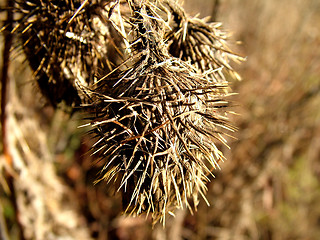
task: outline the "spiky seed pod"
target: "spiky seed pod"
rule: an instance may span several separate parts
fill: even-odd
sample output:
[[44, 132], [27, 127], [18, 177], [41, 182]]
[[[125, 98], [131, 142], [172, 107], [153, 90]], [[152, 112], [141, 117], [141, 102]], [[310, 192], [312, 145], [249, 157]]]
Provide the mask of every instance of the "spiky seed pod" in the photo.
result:
[[171, 55], [165, 42], [166, 28], [164, 21], [159, 20], [158, 9], [152, 1], [142, 1], [138, 3], [129, 0], [129, 6], [133, 15], [130, 19], [132, 27], [131, 34], [131, 57], [112, 73], [98, 81], [90, 93], [92, 104], [87, 107], [93, 113], [91, 125], [97, 140], [93, 148], [94, 153], [99, 154], [102, 160], [106, 162], [101, 174], [101, 180], [114, 181], [118, 190], [123, 194], [123, 202], [126, 212], [133, 215], [139, 215], [143, 213], [151, 214], [154, 221], [164, 220], [166, 214], [176, 208], [186, 207], [191, 209], [197, 206], [199, 194], [205, 199], [206, 185], [212, 168], [218, 168], [218, 164], [224, 157], [214, 143], [220, 142], [225, 143], [223, 135], [226, 131], [234, 131], [233, 127], [227, 122], [226, 117], [228, 103], [225, 99], [227, 85], [219, 83], [197, 68], [182, 60]]
[[[129, 213], [139, 214], [143, 212], [152, 212], [154, 220], [164, 216], [167, 212], [177, 207], [189, 207], [188, 198], [193, 197], [197, 199], [198, 194], [205, 195], [205, 183], [212, 167], [217, 169], [219, 161], [224, 157], [214, 144], [214, 139], [225, 142], [221, 135], [223, 127], [231, 131], [234, 129], [226, 122], [223, 108], [227, 106], [222, 90], [225, 86], [213, 84], [182, 63], [170, 61], [159, 66], [146, 64], [141, 61], [134, 66], [142, 72], [138, 73], [128, 70], [120, 73], [121, 82], [112, 94], [107, 94], [101, 89], [95, 89], [94, 94], [102, 93], [96, 96], [99, 101], [94, 102], [96, 116], [92, 124], [95, 132], [99, 138], [94, 146], [95, 151], [99, 152], [106, 164], [102, 172], [102, 179], [109, 181], [113, 178], [118, 179], [118, 187], [123, 194], [124, 204]], [[195, 206], [199, 203], [195, 201]]]
[[77, 85], [88, 86], [94, 83], [98, 69], [104, 69], [104, 72], [110, 71], [115, 60], [119, 55], [117, 41], [119, 37], [117, 31], [113, 30], [112, 26], [109, 21], [104, 21], [109, 10], [105, 1], [89, 1], [75, 0], [65, 1], [31, 0], [27, 1], [15, 0], [15, 7], [18, 17], [16, 27], [14, 32], [18, 38], [29, 63], [34, 72], [41, 91], [55, 107], [60, 101], [65, 101], [68, 106], [78, 106], [83, 102], [83, 98], [77, 88]]
[[168, 39], [169, 51], [173, 56], [189, 62], [196, 67], [207, 74], [212, 74], [211, 79], [219, 83], [226, 83], [224, 72], [230, 74], [235, 78], [239, 80], [241, 79], [237, 72], [233, 70], [229, 63], [231, 61], [239, 62], [244, 60], [241, 57], [233, 53], [226, 44], [228, 37], [227, 33], [221, 29], [221, 23], [207, 23], [208, 18], [202, 19], [195, 17], [188, 17], [182, 8], [174, 1], [167, 0], [166, 2], [172, 13], [173, 19], [173, 25], [172, 30], [167, 33], [166, 39]]

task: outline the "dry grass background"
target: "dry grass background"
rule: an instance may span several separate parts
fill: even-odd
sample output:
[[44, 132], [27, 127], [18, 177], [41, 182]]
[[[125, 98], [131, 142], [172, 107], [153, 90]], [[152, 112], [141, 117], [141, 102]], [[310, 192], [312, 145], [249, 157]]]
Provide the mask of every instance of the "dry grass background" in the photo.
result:
[[239, 116], [236, 120], [240, 129], [238, 133], [238, 141], [233, 144], [227, 161], [211, 186], [211, 193], [213, 206], [203, 211], [208, 213], [205, 221], [207, 225], [206, 235], [213, 234], [208, 238], [235, 239], [319, 239], [320, 210], [319, 205], [319, 159], [320, 155], [319, 122], [320, 58], [319, 42], [320, 38], [320, 28], [314, 24], [320, 19], [318, 1], [254, 1], [221, 1], [218, 20], [224, 22], [228, 28], [234, 30], [234, 38], [243, 42], [239, 49], [249, 60], [238, 69], [244, 80], [240, 83], [235, 83], [233, 90], [239, 94], [235, 101], [239, 104]]
[[[102, 184], [93, 187], [92, 181], [95, 179], [98, 165], [91, 166], [93, 161], [86, 153], [90, 144], [90, 138], [77, 129], [80, 117], [76, 115], [70, 119], [61, 111], [54, 112], [49, 106], [44, 106], [43, 102], [32, 84], [28, 84], [31, 75], [21, 62], [19, 57], [13, 55], [13, 65], [10, 74], [16, 79], [19, 94], [14, 91], [14, 85], [10, 89], [11, 112], [19, 122], [12, 122], [11, 126], [15, 133], [10, 139], [20, 151], [21, 170], [24, 164], [32, 165], [31, 171], [24, 174], [26, 178], [16, 185], [34, 194], [30, 196], [18, 196], [19, 201], [32, 203], [22, 216], [29, 239], [89, 239], [89, 234], [94, 239], [260, 239], [320, 239], [320, 233], [320, 139], [320, 113], [318, 105], [320, 98], [320, 30], [317, 24], [320, 20], [320, 2], [316, 0], [271, 0], [267, 1], [253, 0], [224, 0], [220, 2], [217, 20], [223, 22], [225, 27], [233, 31], [233, 39], [242, 41], [241, 45], [234, 45], [243, 56], [248, 56], [248, 60], [238, 68], [243, 78], [242, 82], [233, 82], [233, 90], [239, 93], [234, 99], [236, 110], [240, 115], [233, 119], [239, 128], [237, 135], [238, 140], [231, 143], [231, 150], [224, 149], [228, 160], [222, 164], [222, 170], [215, 172], [216, 178], [209, 185], [208, 197], [211, 207], [206, 206], [203, 201], [194, 215], [184, 212], [178, 212], [175, 219], [171, 218], [165, 231], [160, 226], [152, 230], [150, 221], [138, 218], [124, 218], [117, 216], [120, 211], [119, 197], [109, 196], [106, 187]], [[14, 219], [15, 208], [10, 202], [10, 195], [1, 189], [1, 202], [3, 214], [7, 220], [10, 239], [19, 239], [19, 227]], [[185, 0], [187, 12], [199, 13], [203, 16], [213, 13], [214, 1], [205, 0], [199, 1]], [[22, 136], [30, 141], [17, 142], [14, 136]], [[42, 199], [49, 199], [48, 206], [44, 206]], [[55, 191], [59, 192], [62, 198], [56, 197]], [[32, 132], [23, 132], [24, 127]], [[33, 232], [36, 225], [37, 233]], [[58, 175], [52, 174], [56, 170]], [[43, 182], [49, 183], [41, 186]]]

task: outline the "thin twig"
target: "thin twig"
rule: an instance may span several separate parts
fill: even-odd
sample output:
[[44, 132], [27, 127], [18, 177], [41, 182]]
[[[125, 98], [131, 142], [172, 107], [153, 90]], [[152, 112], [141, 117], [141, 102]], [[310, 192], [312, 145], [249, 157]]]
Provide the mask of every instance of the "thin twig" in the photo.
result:
[[211, 15], [213, 16], [211, 18], [213, 22], [217, 21], [217, 17], [219, 10], [220, 4], [220, 0], [215, 0], [214, 3], [212, 13]]

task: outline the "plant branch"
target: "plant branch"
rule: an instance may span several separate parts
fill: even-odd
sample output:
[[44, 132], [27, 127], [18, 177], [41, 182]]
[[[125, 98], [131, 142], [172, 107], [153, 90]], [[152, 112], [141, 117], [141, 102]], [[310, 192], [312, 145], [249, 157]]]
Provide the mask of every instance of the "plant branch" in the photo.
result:
[[7, 138], [6, 125], [6, 111], [8, 87], [8, 72], [10, 61], [10, 51], [12, 43], [12, 36], [11, 32], [13, 28], [13, 13], [12, 11], [14, 2], [10, 0], [7, 0], [7, 4], [8, 8], [7, 13], [7, 19], [5, 22], [6, 29], [4, 31], [4, 40], [3, 59], [3, 63], [1, 71], [1, 128], [3, 148], [4, 155], [6, 159], [10, 166], [12, 163], [12, 159], [11, 159], [9, 154], [8, 153]]
[[220, 4], [220, 0], [215, 0], [214, 3], [212, 12], [211, 16], [212, 14], [212, 18], [211, 18], [213, 22], [217, 21], [217, 17], [219, 10]]

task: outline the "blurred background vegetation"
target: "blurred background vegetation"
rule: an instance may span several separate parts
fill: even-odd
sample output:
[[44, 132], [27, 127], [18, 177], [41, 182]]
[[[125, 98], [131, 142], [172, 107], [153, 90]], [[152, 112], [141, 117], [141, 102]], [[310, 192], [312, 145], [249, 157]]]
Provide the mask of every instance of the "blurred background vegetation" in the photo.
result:
[[63, 110], [54, 111], [38, 93], [23, 57], [14, 52], [9, 77], [15, 79], [16, 85], [10, 84], [9, 112], [16, 117], [10, 118], [12, 134], [10, 141], [18, 150], [15, 157], [31, 169], [24, 174], [25, 178], [15, 181], [15, 188], [25, 193], [15, 196], [19, 205], [27, 207], [19, 216], [21, 223], [16, 222], [17, 207], [12, 202], [12, 196], [1, 176], [1, 210], [3, 218], [1, 227], [6, 226], [10, 239], [21, 239], [20, 228], [27, 228], [23, 234], [26, 239], [122, 239], [237, 239], [320, 239], [320, 93], [320, 6], [320, 0], [266, 0], [185, 0], [185, 9], [192, 15], [199, 13], [203, 17], [210, 15], [223, 23], [225, 28], [232, 32], [232, 49], [246, 57], [248, 61], [236, 67], [243, 78], [241, 82], [232, 82], [233, 91], [240, 94], [233, 97], [234, 109], [239, 115], [230, 120], [240, 129], [236, 134], [237, 139], [230, 142], [231, 149], [222, 149], [228, 158], [221, 166], [222, 170], [214, 173], [216, 177], [209, 185], [208, 197], [210, 206], [201, 201], [197, 212], [192, 215], [185, 211], [177, 212], [176, 218], [170, 218], [166, 230], [157, 225], [153, 230], [149, 219], [119, 217], [121, 210], [119, 196], [111, 196], [105, 184], [93, 185], [99, 166], [87, 153], [91, 141], [90, 137], [84, 134], [85, 130], [76, 128], [81, 124], [81, 116], [73, 115], [71, 119]]

